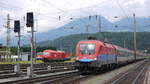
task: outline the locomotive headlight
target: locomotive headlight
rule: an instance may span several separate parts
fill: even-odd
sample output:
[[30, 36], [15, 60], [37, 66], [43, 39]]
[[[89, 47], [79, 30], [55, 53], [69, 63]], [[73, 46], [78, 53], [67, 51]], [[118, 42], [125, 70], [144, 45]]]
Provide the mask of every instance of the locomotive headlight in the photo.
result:
[[79, 57], [76, 57], [76, 60], [79, 60]]
[[94, 60], [97, 60], [97, 57], [95, 57]]

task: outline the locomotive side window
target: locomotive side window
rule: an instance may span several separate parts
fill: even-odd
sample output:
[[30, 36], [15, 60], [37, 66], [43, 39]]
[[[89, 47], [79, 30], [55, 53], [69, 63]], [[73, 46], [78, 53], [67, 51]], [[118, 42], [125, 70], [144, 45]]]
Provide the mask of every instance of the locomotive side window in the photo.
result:
[[49, 53], [48, 52], [44, 52], [43, 55], [48, 55]]
[[80, 49], [79, 50], [80, 54], [83, 54], [81, 55], [86, 54], [87, 54], [91, 55], [95, 53], [95, 44], [80, 44]]
[[44, 55], [42, 54], [44, 53], [41, 52], [37, 53], [37, 55]]

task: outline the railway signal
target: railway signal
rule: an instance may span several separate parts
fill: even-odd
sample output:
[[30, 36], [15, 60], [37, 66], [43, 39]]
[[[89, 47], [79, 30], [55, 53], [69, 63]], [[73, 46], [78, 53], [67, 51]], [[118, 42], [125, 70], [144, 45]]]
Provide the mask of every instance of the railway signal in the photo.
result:
[[33, 27], [34, 25], [34, 19], [33, 12], [28, 12], [27, 15], [27, 22], [26, 26], [29, 27]]
[[20, 30], [20, 21], [19, 20], [15, 20], [14, 23], [14, 32], [17, 33], [18, 32], [19, 34]]
[[35, 55], [35, 51], [34, 42], [34, 17], [33, 12], [28, 12], [27, 15], [27, 22], [26, 26], [29, 27], [31, 27], [31, 62], [30, 67], [27, 68], [28, 72], [27, 70], [28, 73], [27, 73], [29, 77], [33, 77], [33, 73], [34, 75], [33, 70], [33, 57], [36, 57], [33, 55]]
[[[17, 49], [18, 57], [18, 61], [21, 61], [21, 57], [20, 46], [20, 39], [21, 35], [20, 28], [20, 21], [19, 20], [15, 20], [14, 23], [14, 32], [17, 33], [18, 33], [18, 51]], [[14, 70], [15, 68], [15, 72], [18, 74], [21, 74], [20, 67], [20, 63], [17, 63], [17, 65], [15, 65]]]

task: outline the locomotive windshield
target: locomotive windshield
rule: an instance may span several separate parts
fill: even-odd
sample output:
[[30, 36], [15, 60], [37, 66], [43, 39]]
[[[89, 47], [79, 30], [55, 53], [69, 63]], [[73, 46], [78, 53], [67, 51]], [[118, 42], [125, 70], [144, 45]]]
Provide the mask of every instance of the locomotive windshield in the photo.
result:
[[48, 52], [44, 52], [43, 55], [49, 55], [49, 53]]
[[83, 54], [81, 55], [86, 54], [87, 54], [91, 55], [95, 53], [95, 44], [80, 44], [80, 49], [79, 50], [80, 54]]

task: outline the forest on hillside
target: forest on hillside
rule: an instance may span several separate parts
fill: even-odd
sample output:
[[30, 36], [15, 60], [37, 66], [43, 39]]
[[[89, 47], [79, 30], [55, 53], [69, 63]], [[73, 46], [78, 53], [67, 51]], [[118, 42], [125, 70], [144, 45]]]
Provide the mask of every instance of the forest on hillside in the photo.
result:
[[[95, 33], [87, 34], [88, 33], [80, 34], [76, 34], [65, 36], [52, 40], [45, 41], [39, 42], [36, 44], [37, 50], [35, 51], [40, 52], [41, 52], [46, 49], [61, 50], [75, 54], [75, 47], [78, 41], [83, 40], [87, 40], [87, 37], [94, 37], [101, 41], [117, 45], [123, 47], [128, 48], [132, 50], [134, 49], [133, 36], [133, 32], [103, 32], [99, 33]], [[140, 51], [147, 51], [147, 53], [150, 53], [150, 32], [137, 32], [137, 49]], [[25, 45], [21, 47], [21, 51], [24, 52], [30, 52], [30, 47], [29, 45]], [[17, 54], [17, 46], [13, 46], [12, 48], [11, 46], [11, 50], [12, 54]], [[0, 50], [4, 51], [5, 49], [6, 51], [6, 47], [1, 45], [0, 46]]]
[[[133, 50], [134, 49], [134, 45], [132, 44], [134, 44], [133, 37], [134, 39], [133, 34], [134, 36], [133, 32], [100, 32], [102, 33], [98, 33], [86, 34], [88, 33], [81, 34], [77, 34], [66, 36], [61, 37], [54, 40], [51, 40], [40, 42], [36, 45], [39, 46], [43, 46], [41, 47], [47, 46], [51, 46], [55, 47], [59, 50], [63, 50], [71, 52], [74, 52], [75, 50], [75, 46], [78, 41], [82, 40], [86, 40], [87, 38], [87, 37], [91, 36], [97, 38], [99, 40], [107, 42], [113, 44], [123, 47], [128, 48]], [[137, 49], [141, 51], [147, 50], [149, 54], [150, 52], [150, 32], [137, 32]]]

